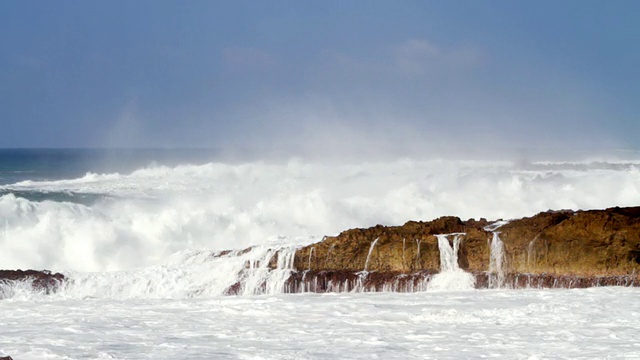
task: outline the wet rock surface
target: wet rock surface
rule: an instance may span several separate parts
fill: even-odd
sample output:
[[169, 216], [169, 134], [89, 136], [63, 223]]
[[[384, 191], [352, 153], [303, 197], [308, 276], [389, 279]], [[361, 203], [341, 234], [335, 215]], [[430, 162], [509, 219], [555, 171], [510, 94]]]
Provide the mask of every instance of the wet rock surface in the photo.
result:
[[[410, 273], [421, 271], [439, 272], [440, 266], [437, 239], [435, 235], [460, 232], [466, 233], [464, 243], [466, 244], [461, 250], [460, 262], [463, 268], [470, 268], [470, 258], [474, 266], [484, 270], [489, 265], [489, 254], [484, 252], [488, 233], [482, 228], [490, 224], [485, 219], [463, 221], [456, 217], [443, 217], [429, 222], [410, 221], [401, 226], [392, 226], [388, 227], [379, 225], [366, 229], [354, 229], [345, 231], [335, 237], [326, 237], [322, 242], [299, 249], [296, 253], [294, 266], [298, 270], [306, 270], [321, 271], [326, 270], [361, 271], [367, 266], [367, 271], [376, 271]], [[377, 239], [375, 246], [370, 246]]]
[[640, 272], [640, 206], [630, 208], [612, 208], [604, 210], [545, 212], [532, 217], [514, 221], [499, 229], [501, 237], [505, 245], [507, 266], [510, 272], [521, 272], [571, 274], [587, 276], [602, 275], [626, 275]]
[[47, 293], [55, 291], [65, 279], [64, 275], [57, 273], [52, 273], [47, 270], [37, 271], [39, 270], [0, 270], [0, 283], [19, 282], [30, 282], [33, 289], [37, 291], [43, 291]]
[[[531, 217], [511, 221], [496, 230], [504, 244], [503, 281], [505, 287], [583, 287], [605, 285], [635, 286], [639, 284], [640, 264], [640, 207], [616, 208], [601, 210], [577, 211], [568, 210], [543, 212]], [[366, 229], [354, 229], [345, 231], [334, 237], [327, 237], [321, 242], [304, 247], [296, 252], [294, 266], [298, 273], [307, 272], [307, 276], [317, 277], [320, 284], [335, 282], [336, 273], [346, 280], [365, 270], [378, 279], [397, 276], [412, 276], [437, 273], [440, 268], [440, 257], [436, 235], [460, 232], [466, 233], [457, 255], [460, 268], [475, 275], [477, 288], [487, 287], [489, 282], [490, 245], [493, 234], [485, 228], [491, 223], [484, 219], [464, 221], [456, 217], [443, 217], [429, 222], [411, 221], [401, 226], [377, 226]], [[389, 285], [389, 279], [371, 287], [381, 288]], [[322, 290], [329, 285], [318, 285]], [[302, 279], [294, 279], [299, 283], [303, 283]]]
[[[349, 292], [354, 291], [377, 292], [383, 291], [390, 292], [411, 292], [428, 290], [429, 283], [435, 274], [428, 271], [407, 274], [388, 272], [358, 273], [346, 271], [322, 271], [320, 272], [297, 272], [292, 275], [285, 286], [285, 292], [289, 293], [310, 292], [322, 293], [331, 292]], [[638, 279], [634, 276], [583, 276], [548, 274], [507, 274], [498, 285], [493, 274], [486, 272], [476, 272], [472, 274], [475, 279], [475, 289], [482, 289], [493, 288], [522, 289], [531, 288], [535, 289], [550, 288], [582, 288], [602, 286], [640, 286]]]
[[[433, 277], [441, 271], [440, 255], [437, 234], [465, 233], [457, 254], [459, 268], [472, 274], [477, 288], [577, 288], [597, 286], [640, 286], [640, 207], [616, 208], [601, 210], [577, 211], [567, 210], [542, 212], [534, 216], [510, 221], [496, 230], [504, 246], [501, 270], [490, 269], [492, 232], [490, 225], [495, 222], [484, 219], [464, 221], [456, 217], [448, 216], [429, 221], [410, 221], [401, 226], [376, 226], [364, 229], [351, 229], [333, 237], [325, 237], [322, 241], [296, 250], [292, 267], [279, 265], [280, 252], [266, 259], [268, 269], [290, 272], [285, 282], [283, 291], [288, 293], [311, 292], [385, 291], [402, 292], [424, 291]], [[66, 280], [63, 274], [32, 270], [0, 270], [0, 283], [27, 281], [36, 291], [53, 292]], [[244, 284], [240, 280], [228, 287], [224, 293], [228, 295], [244, 295]], [[240, 251], [224, 251], [213, 254], [213, 257], [238, 256], [250, 252], [250, 248]], [[243, 271], [251, 272], [259, 263], [248, 261]], [[266, 283], [253, 292], [260, 293], [266, 291]]]

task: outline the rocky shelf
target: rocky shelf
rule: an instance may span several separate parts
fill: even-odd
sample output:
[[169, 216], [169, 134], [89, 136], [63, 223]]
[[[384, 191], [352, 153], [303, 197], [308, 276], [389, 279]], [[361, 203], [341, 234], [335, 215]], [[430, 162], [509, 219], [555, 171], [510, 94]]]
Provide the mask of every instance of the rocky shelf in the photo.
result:
[[492, 232], [492, 222], [482, 219], [464, 221], [456, 217], [442, 217], [429, 222], [410, 221], [401, 226], [375, 226], [370, 228], [347, 230], [334, 237], [326, 237], [320, 242], [297, 250], [294, 264], [297, 274], [292, 281], [298, 284], [304, 283], [300, 274], [307, 272], [305, 279], [318, 277], [319, 289], [324, 289], [329, 281], [347, 280], [366, 270], [371, 289], [393, 288], [399, 282], [398, 289], [416, 287], [421, 280], [438, 272], [441, 266], [437, 234], [464, 233], [458, 252], [459, 268], [475, 275], [477, 288], [487, 287], [491, 277], [499, 275], [491, 272], [491, 245], [494, 236], [498, 236], [503, 246], [501, 264], [500, 285], [513, 288], [530, 287], [583, 287], [605, 285], [635, 286], [640, 284], [640, 207], [616, 208], [602, 210], [575, 211], [567, 210], [542, 212], [534, 216], [506, 222]]
[[[531, 217], [508, 221], [466, 220], [449, 216], [429, 221], [410, 221], [401, 226], [375, 226], [370, 228], [347, 230], [334, 237], [325, 237], [322, 241], [296, 250], [292, 272], [284, 285], [283, 291], [288, 293], [309, 292], [381, 291], [410, 292], [427, 290], [431, 280], [441, 269], [441, 258], [437, 235], [463, 233], [457, 254], [457, 267], [473, 276], [476, 288], [580, 288], [600, 286], [640, 286], [640, 207], [616, 208], [601, 210], [577, 211], [567, 210], [543, 212]], [[500, 243], [500, 253], [499, 266], [491, 265], [495, 252], [491, 245], [497, 239]], [[243, 284], [238, 282], [228, 288], [226, 293], [231, 295], [243, 293]], [[277, 269], [278, 255], [270, 259], [269, 268]]]
[[[296, 250], [292, 266], [284, 270], [291, 272], [284, 284], [283, 292], [386, 291], [409, 292], [427, 290], [430, 280], [442, 269], [438, 235], [457, 233], [464, 233], [457, 249], [457, 268], [471, 274], [477, 288], [499, 287], [514, 288], [569, 288], [599, 286], [640, 286], [640, 207], [615, 208], [601, 210], [576, 211], [568, 210], [543, 212], [531, 217], [501, 222], [471, 219], [464, 221], [457, 217], [446, 216], [430, 221], [410, 221], [401, 226], [376, 226], [364, 229], [352, 229]], [[0, 283], [28, 281], [35, 290], [47, 293], [54, 291], [66, 280], [62, 274], [45, 271], [0, 270]], [[225, 290], [230, 295], [242, 293], [243, 285], [240, 280]], [[498, 260], [492, 246], [498, 239], [500, 243], [500, 256]], [[277, 254], [269, 260], [268, 268], [277, 269]], [[229, 256], [230, 252], [220, 252], [213, 256]], [[249, 264], [246, 270], [251, 271]]]

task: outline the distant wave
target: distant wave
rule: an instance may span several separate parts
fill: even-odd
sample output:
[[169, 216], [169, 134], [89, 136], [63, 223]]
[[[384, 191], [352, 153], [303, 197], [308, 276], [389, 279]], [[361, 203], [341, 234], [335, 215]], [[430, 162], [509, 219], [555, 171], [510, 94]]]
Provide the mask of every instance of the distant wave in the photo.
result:
[[77, 193], [66, 191], [58, 192], [54, 192], [38, 190], [10, 190], [6, 189], [4, 190], [0, 190], [0, 197], [7, 195], [13, 195], [13, 196], [26, 199], [30, 201], [39, 202], [43, 201], [66, 202], [74, 203], [78, 204], [91, 205], [105, 198], [105, 196], [101, 194], [83, 193]]
[[[0, 262], [4, 268], [47, 268], [57, 270], [92, 271], [123, 270], [164, 264], [174, 253], [191, 249], [222, 250], [272, 243], [284, 245], [308, 242], [315, 237], [335, 234], [345, 229], [380, 224], [401, 224], [409, 220], [428, 220], [445, 215], [455, 215], [464, 218], [513, 218], [527, 216], [549, 209], [585, 209], [640, 205], [640, 167], [635, 163], [520, 163], [477, 161], [424, 161], [403, 160], [338, 166], [298, 161], [278, 164], [259, 162], [239, 164], [212, 163], [201, 165], [160, 166], [143, 168], [127, 174], [88, 174], [80, 178], [54, 181], [26, 181], [0, 186]], [[88, 201], [74, 201], [87, 196]]]

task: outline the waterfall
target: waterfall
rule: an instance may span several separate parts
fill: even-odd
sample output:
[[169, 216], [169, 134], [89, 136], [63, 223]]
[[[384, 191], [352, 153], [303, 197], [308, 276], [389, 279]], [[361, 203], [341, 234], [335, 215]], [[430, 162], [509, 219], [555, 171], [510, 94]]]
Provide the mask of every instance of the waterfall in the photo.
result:
[[[293, 270], [294, 259], [296, 247], [286, 247], [275, 250], [269, 250], [266, 255], [261, 261], [250, 263], [250, 267], [244, 271], [244, 273], [239, 282], [242, 290], [239, 293], [243, 295], [274, 294], [285, 292], [285, 286], [287, 281]], [[272, 269], [268, 264], [272, 262], [273, 257], [277, 257], [276, 268]]]
[[367, 272], [368, 266], [372, 252], [379, 238], [376, 238], [371, 244], [366, 260], [363, 272]]
[[489, 282], [489, 288], [498, 288], [503, 286], [505, 278], [503, 266], [505, 257], [504, 248], [504, 244], [501, 240], [499, 236], [500, 232], [493, 232], [493, 237], [491, 241], [490, 248]]
[[[459, 290], [474, 289], [475, 281], [473, 275], [460, 269], [458, 262], [458, 257], [459, 247], [465, 233], [455, 233], [451, 234], [446, 234], [436, 235], [440, 254], [440, 273], [436, 274], [428, 284], [428, 290]], [[453, 236], [453, 246], [451, 246], [448, 236]]]
[[377, 238], [371, 243], [365, 263], [363, 271], [357, 273], [358, 277], [355, 287], [350, 291], [355, 292], [361, 292], [366, 291], [366, 281], [369, 273], [368, 268], [370, 257], [375, 246], [379, 238]]
[[242, 250], [214, 252], [199, 250], [192, 250], [176, 253], [167, 264], [118, 272], [84, 273], [69, 272], [65, 274], [68, 279], [55, 295], [64, 298], [80, 298], [93, 297], [117, 299], [148, 298], [189, 298], [206, 296], [276, 294], [289, 291], [288, 281], [292, 273], [296, 248], [295, 246], [275, 248], [264, 246], [258, 246]]
[[[440, 253], [441, 272], [447, 272], [456, 271], [460, 270], [458, 263], [458, 254], [461, 237], [465, 233], [454, 233], [456, 234], [440, 235], [436, 235], [438, 240], [438, 245]], [[453, 247], [452, 247], [447, 237], [451, 235], [454, 236]]]

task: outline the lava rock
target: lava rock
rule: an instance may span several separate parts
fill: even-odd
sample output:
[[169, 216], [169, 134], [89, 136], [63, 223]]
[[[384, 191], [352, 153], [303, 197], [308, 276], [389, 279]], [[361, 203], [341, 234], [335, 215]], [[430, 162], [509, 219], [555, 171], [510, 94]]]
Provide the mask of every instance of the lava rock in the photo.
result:
[[43, 291], [47, 293], [54, 292], [65, 280], [64, 275], [59, 273], [52, 273], [47, 270], [37, 271], [39, 270], [0, 270], [0, 283], [4, 283], [22, 281], [31, 281], [31, 285], [35, 291]]
[[[561, 276], [579, 279], [578, 283], [596, 284], [605, 277], [621, 278], [626, 280], [610, 280], [614, 283], [629, 282], [629, 276], [637, 279], [640, 274], [640, 207], [616, 208], [601, 210], [577, 211], [567, 210], [543, 212], [531, 217], [511, 221], [497, 230], [504, 244], [505, 254], [503, 272], [514, 278], [520, 274], [535, 275], [538, 281], [564, 283]], [[466, 233], [460, 246], [458, 256], [458, 264], [461, 269], [475, 273], [482, 273], [489, 270], [491, 233], [484, 228], [491, 223], [484, 219], [463, 221], [459, 218], [448, 216], [429, 221], [410, 221], [401, 226], [385, 226], [379, 225], [366, 229], [354, 229], [345, 231], [334, 237], [325, 237], [321, 242], [298, 249], [295, 256], [294, 267], [298, 272], [356, 272], [360, 271], [411, 274], [424, 271], [431, 273], [438, 272], [440, 268], [440, 256], [436, 235], [460, 232]], [[518, 287], [513, 279], [513, 286]]]

